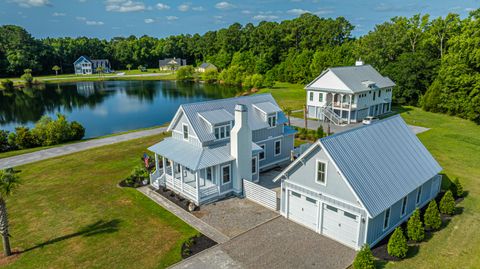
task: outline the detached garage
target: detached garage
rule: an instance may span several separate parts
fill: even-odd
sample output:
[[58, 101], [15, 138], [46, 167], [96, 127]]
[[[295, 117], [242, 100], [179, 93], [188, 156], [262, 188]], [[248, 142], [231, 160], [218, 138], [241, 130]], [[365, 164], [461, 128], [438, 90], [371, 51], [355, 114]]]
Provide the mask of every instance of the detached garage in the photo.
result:
[[442, 169], [416, 136], [411, 131], [400, 116], [395, 116], [371, 125], [362, 127], [320, 139], [273, 180], [282, 182], [281, 215], [316, 232], [357, 250], [367, 243], [372, 247], [386, 236], [409, 217], [417, 207], [422, 207], [437, 195], [440, 188], [441, 176], [438, 174]]

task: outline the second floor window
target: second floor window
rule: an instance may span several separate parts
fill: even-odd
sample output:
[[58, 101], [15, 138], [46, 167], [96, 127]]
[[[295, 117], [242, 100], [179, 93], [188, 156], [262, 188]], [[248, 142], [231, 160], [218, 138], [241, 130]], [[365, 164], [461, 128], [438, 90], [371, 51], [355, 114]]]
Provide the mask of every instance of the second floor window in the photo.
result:
[[312, 93], [311, 91], [309, 94], [310, 101], [313, 101], [314, 95], [313, 91]]
[[381, 90], [379, 90], [378, 95], [378, 97], [381, 97]]
[[269, 116], [268, 119], [268, 125], [271, 127], [275, 127], [276, 125], [276, 115], [272, 115], [274, 116]]
[[324, 162], [318, 161], [317, 164], [317, 172], [316, 179], [317, 183], [325, 184], [326, 180], [326, 165]]
[[403, 198], [402, 203], [401, 212], [401, 216], [404, 216], [406, 212], [407, 204], [407, 196]]
[[420, 186], [417, 191], [416, 204], [418, 205], [420, 203], [422, 194], [422, 186]]
[[323, 102], [323, 93], [319, 93], [319, 102]]
[[275, 150], [274, 155], [276, 156], [281, 154], [281, 142], [282, 141], [279, 140], [275, 141], [274, 146], [275, 146]]
[[376, 93], [374, 91], [373, 96], [373, 100], [377, 99], [376, 98]]
[[384, 218], [383, 228], [384, 230], [387, 229], [389, 226], [390, 212], [390, 208], [389, 208], [385, 211]]
[[183, 138], [184, 140], [188, 140], [189, 135], [188, 130], [188, 125], [183, 125]]
[[263, 149], [262, 150], [259, 154], [259, 160], [264, 160], [265, 158], [265, 145], [261, 145], [259, 146]]
[[216, 139], [222, 139], [230, 137], [230, 125], [226, 125], [222, 126], [219, 126], [214, 128], [214, 134]]

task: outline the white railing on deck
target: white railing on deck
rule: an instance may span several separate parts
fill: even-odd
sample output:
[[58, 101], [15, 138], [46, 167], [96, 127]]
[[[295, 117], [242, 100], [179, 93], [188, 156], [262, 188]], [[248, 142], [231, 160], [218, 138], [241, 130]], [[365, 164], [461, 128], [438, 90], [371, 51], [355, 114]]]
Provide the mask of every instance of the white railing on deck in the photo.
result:
[[326, 118], [327, 117], [330, 120], [335, 124], [338, 125], [342, 125], [343, 123], [343, 119], [332, 110], [329, 103], [329, 105], [323, 106], [322, 108], [322, 112]]
[[200, 194], [201, 198], [210, 197], [208, 196], [218, 195], [219, 191], [218, 186], [214, 185], [213, 185], [209, 187], [200, 188]]

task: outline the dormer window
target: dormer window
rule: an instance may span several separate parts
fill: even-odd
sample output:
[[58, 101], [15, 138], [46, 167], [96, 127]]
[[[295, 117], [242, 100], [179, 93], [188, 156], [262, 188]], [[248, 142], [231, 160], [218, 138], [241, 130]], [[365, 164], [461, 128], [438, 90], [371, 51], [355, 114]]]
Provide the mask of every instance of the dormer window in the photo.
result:
[[268, 125], [271, 127], [275, 127], [277, 123], [277, 119], [276, 115], [270, 115], [272, 116], [268, 116]]
[[230, 125], [224, 125], [222, 126], [218, 126], [214, 128], [214, 132], [216, 140], [228, 138], [230, 137]]

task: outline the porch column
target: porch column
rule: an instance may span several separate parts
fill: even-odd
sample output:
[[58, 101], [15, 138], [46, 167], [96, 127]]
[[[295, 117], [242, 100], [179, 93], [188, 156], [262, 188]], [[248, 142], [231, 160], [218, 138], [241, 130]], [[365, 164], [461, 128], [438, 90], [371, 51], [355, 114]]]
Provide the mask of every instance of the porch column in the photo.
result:
[[199, 172], [197, 171], [195, 171], [195, 181], [196, 185], [197, 197], [197, 202], [199, 205], [200, 201], [200, 197], [199, 182]]
[[351, 122], [351, 118], [352, 102], [352, 95], [348, 95], [350, 96], [349, 104], [348, 117], [348, 124], [352, 123]]
[[183, 167], [184, 166], [180, 165], [180, 172], [181, 176], [180, 174], [181, 180], [181, 190], [183, 193], [184, 185], [184, 180]]
[[155, 156], [155, 171], [158, 173], [159, 172], [159, 168], [158, 155], [156, 152], [154, 156]]
[[163, 171], [164, 175], [165, 174], [167, 173], [166, 166], [166, 161], [165, 157], [162, 157]]

